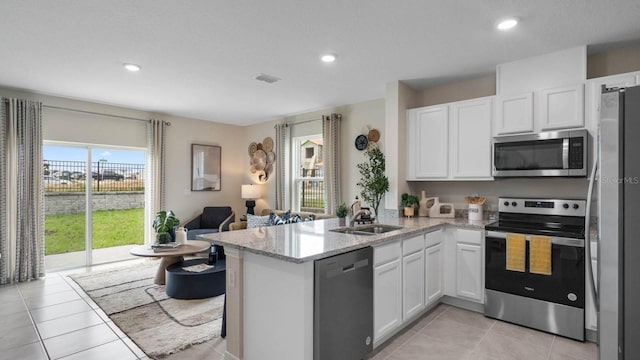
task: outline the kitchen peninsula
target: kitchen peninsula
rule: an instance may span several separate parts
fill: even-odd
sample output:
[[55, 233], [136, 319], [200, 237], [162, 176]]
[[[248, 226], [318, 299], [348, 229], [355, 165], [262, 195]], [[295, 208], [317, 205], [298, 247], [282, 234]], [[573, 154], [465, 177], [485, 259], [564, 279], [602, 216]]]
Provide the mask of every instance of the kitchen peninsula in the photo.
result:
[[[372, 246], [374, 250], [374, 303], [385, 304], [383, 309], [374, 308], [374, 347], [378, 346], [408, 323], [436, 305], [444, 295], [450, 295], [481, 309], [483, 286], [482, 280], [483, 228], [489, 221], [470, 222], [466, 219], [402, 218], [389, 218], [381, 223], [402, 227], [384, 234], [362, 235], [344, 234], [330, 230], [339, 228], [338, 219], [332, 219], [203, 235], [197, 238], [225, 246], [227, 273], [227, 359], [313, 359], [314, 265], [314, 261]], [[455, 269], [444, 268], [461, 262], [468, 273], [456, 277], [464, 283], [456, 282]], [[402, 294], [403, 286], [407, 281], [415, 281], [408, 286], [412, 294]], [[401, 277], [414, 270], [416, 277]], [[458, 261], [442, 261], [449, 257], [456, 257]], [[395, 288], [382, 291], [388, 284]], [[434, 261], [429, 262], [430, 254], [435, 255]], [[415, 304], [406, 303], [415, 298]], [[448, 242], [454, 246], [444, 246]]]

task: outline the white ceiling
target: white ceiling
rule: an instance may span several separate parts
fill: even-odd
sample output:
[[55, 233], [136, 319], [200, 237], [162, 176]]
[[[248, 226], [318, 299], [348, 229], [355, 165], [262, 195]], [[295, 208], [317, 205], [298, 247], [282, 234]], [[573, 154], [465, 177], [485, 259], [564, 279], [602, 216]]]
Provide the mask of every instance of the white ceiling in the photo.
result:
[[[384, 97], [386, 82], [402, 80], [416, 88], [493, 72], [496, 64], [582, 45], [598, 45], [632, 41], [640, 37], [640, 0], [316, 0], [63, 0], [2, 0], [0, 4], [0, 86], [129, 107], [148, 111], [242, 125], [253, 124], [288, 115]], [[521, 16], [521, 25], [508, 34], [494, 29], [495, 21], [509, 15]], [[324, 51], [338, 54], [337, 63], [325, 65], [318, 58]], [[280, 82], [269, 84], [253, 79], [261, 72], [281, 78]], [[142, 65], [140, 73], [128, 73], [121, 66], [125, 61]]]

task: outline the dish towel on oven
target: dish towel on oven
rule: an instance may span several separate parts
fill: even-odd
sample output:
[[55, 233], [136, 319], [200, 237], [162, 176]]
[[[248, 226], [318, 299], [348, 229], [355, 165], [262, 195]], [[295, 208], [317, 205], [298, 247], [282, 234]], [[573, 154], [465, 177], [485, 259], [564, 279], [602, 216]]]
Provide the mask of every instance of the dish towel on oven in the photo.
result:
[[525, 272], [526, 244], [525, 235], [521, 234], [509, 233], [508, 232], [506, 240], [506, 269], [512, 271]]
[[530, 241], [530, 256], [529, 263], [530, 273], [545, 275], [551, 275], [552, 271], [552, 247], [551, 238], [547, 236], [531, 236]]

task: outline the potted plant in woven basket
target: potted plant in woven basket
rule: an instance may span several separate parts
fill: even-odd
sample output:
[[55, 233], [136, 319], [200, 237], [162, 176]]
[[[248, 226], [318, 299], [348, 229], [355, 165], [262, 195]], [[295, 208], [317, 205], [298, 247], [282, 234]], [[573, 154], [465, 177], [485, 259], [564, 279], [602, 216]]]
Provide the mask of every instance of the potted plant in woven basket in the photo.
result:
[[411, 195], [407, 193], [403, 193], [401, 197], [401, 205], [404, 209], [404, 215], [409, 218], [414, 216], [415, 210], [415, 206], [419, 204], [419, 199], [417, 196]]
[[156, 243], [161, 244], [169, 243], [173, 241], [173, 237], [170, 232], [181, 222], [170, 209], [168, 212], [163, 210], [156, 213], [155, 218], [153, 222], [153, 227], [156, 232]]

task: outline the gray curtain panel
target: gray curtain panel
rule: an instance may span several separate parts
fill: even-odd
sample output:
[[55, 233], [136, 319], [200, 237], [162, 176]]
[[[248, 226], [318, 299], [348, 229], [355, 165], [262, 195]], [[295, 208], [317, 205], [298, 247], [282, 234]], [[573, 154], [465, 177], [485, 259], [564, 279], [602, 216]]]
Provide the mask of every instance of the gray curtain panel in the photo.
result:
[[341, 125], [342, 115], [333, 113], [329, 116], [323, 116], [323, 140], [325, 145], [323, 148], [325, 196], [325, 213], [334, 215], [336, 206], [340, 203], [341, 195], [340, 181], [341, 135]]
[[8, 98], [0, 98], [0, 132], [2, 139], [0, 143], [0, 183], [4, 185], [0, 190], [0, 208], [4, 210], [0, 217], [0, 251], [2, 255], [0, 262], [0, 284], [28, 281], [44, 276], [44, 206], [42, 141], [42, 104], [36, 101]]
[[150, 244], [155, 242], [155, 238], [151, 228], [151, 221], [157, 212], [164, 209], [166, 204], [165, 187], [165, 156], [166, 131], [169, 124], [163, 120], [151, 119], [147, 126], [147, 154], [148, 174], [145, 185], [146, 193], [145, 220], [146, 238], [145, 243]]
[[290, 129], [286, 123], [285, 123], [275, 125], [276, 131], [276, 140], [275, 138], [276, 154], [275, 168], [276, 176], [276, 188], [275, 209], [291, 209], [291, 204], [289, 194], [290, 182], [290, 178], [288, 165], [290, 164]]

